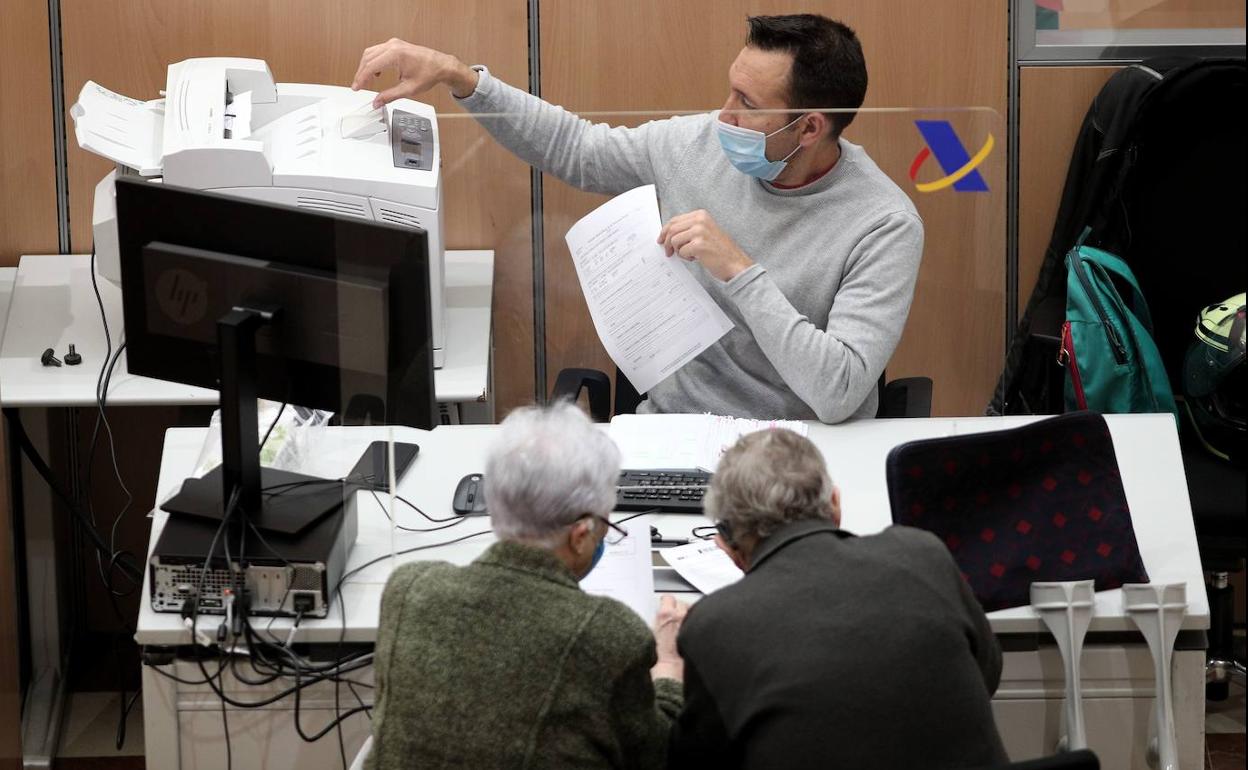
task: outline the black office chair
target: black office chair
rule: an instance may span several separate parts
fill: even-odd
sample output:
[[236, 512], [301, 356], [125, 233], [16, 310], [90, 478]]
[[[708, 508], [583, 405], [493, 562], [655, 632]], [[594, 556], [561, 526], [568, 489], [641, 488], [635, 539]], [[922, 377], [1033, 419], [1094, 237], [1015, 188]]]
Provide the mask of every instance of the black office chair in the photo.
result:
[[[568, 368], [560, 371], [551, 393], [551, 401], [561, 398], [579, 399], [582, 388], [587, 392], [590, 414], [595, 421], [607, 423], [613, 415], [634, 413], [643, 398], [624, 374], [617, 367], [615, 395], [612, 401], [610, 378], [601, 370], [582, 368]], [[926, 377], [901, 378], [888, 383], [882, 373], [878, 383], [879, 403], [876, 418], [931, 417], [932, 381]]]
[[1085, 749], [1076, 751], [1064, 752], [1055, 755], [998, 766], [990, 770], [1100, 770], [1099, 758], [1090, 750]]

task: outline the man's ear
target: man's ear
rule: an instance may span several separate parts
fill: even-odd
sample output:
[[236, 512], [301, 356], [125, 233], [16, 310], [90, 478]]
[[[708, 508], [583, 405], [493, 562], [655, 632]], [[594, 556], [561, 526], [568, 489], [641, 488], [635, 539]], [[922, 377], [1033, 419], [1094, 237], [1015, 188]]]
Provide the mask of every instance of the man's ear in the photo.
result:
[[831, 518], [833, 525], [839, 528], [841, 524], [841, 497], [839, 487], [833, 485], [830, 499], [831, 507]]
[[743, 555], [739, 550], [732, 546], [720, 535], [716, 534], [713, 540], [716, 544], [733, 562], [736, 566], [744, 572], [748, 570], [748, 563]]
[[568, 544], [574, 554], [580, 555], [594, 550], [597, 545], [594, 537], [595, 523], [593, 517], [586, 517], [573, 524], [568, 530]]
[[812, 112], [804, 116], [805, 120], [800, 124], [799, 141], [804, 145], [809, 145], [818, 141], [824, 136], [830, 134], [833, 129], [832, 121], [824, 113]]

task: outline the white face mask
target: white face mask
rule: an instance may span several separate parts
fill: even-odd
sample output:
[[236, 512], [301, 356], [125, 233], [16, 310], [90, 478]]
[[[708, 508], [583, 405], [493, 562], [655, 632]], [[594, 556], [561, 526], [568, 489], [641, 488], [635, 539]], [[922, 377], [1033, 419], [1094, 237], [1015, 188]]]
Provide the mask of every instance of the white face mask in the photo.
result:
[[766, 139], [793, 126], [803, 116], [799, 115], [792, 121], [779, 129], [768, 134], [755, 130], [729, 124], [717, 118], [716, 123], [718, 137], [722, 148], [730, 163], [742, 173], [767, 181], [772, 181], [783, 171], [789, 161], [801, 148], [800, 144], [784, 158], [776, 161], [768, 161], [766, 157]]

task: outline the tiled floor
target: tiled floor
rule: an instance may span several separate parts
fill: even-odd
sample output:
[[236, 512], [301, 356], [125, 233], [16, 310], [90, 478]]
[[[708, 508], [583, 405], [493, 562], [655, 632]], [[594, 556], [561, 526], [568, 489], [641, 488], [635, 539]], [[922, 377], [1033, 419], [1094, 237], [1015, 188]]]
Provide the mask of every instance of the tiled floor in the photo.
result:
[[1242, 770], [1245, 766], [1245, 733], [1227, 734], [1208, 735], [1206, 743], [1206, 770]]
[[1206, 770], [1243, 770], [1245, 765], [1245, 689], [1241, 684], [1232, 683], [1230, 697], [1224, 702], [1207, 702], [1206, 707]]
[[[122, 752], [115, 751], [114, 742], [118, 716], [117, 695], [113, 693], [74, 693], [68, 716], [62, 732], [61, 749], [55, 764], [56, 770], [145, 770], [146, 765], [142, 756], [143, 744], [141, 701], [136, 705], [127, 722], [127, 740]], [[1243, 685], [1233, 684], [1230, 699], [1220, 703], [1208, 702], [1206, 712], [1206, 755], [1205, 770], [1243, 770], [1245, 766], [1245, 693]]]

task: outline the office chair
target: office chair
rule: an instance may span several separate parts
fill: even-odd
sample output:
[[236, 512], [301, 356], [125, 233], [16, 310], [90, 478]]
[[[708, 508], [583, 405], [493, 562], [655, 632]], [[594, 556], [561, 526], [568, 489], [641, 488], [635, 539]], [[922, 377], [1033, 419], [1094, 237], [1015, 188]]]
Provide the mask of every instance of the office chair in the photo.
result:
[[[616, 386], [613, 401], [610, 377], [600, 370], [583, 368], [569, 368], [560, 370], [550, 396], [552, 401], [561, 398], [578, 399], [583, 388], [587, 393], [591, 418], [598, 422], [608, 422], [613, 415], [634, 413], [643, 398], [624, 374], [616, 368]], [[877, 386], [879, 401], [876, 418], [931, 417], [932, 381], [926, 377], [902, 378], [888, 382], [882, 372]]]

